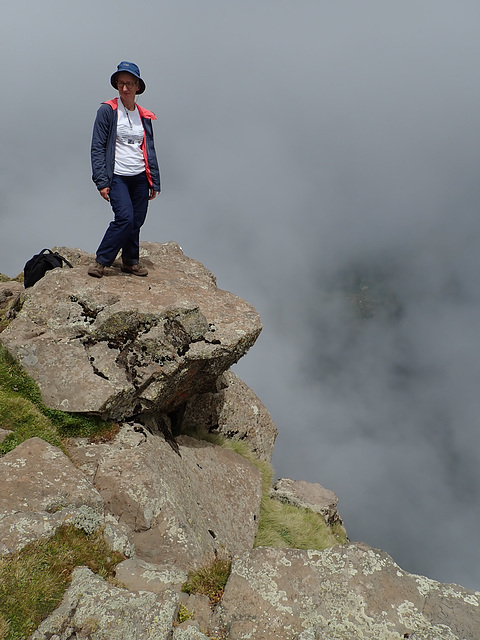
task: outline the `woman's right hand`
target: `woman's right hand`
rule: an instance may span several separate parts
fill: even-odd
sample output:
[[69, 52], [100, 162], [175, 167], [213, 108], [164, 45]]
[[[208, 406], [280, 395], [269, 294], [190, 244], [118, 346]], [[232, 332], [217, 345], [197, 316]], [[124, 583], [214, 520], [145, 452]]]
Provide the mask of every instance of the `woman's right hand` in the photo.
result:
[[108, 202], [109, 202], [109, 195], [110, 187], [105, 187], [99, 191], [101, 196]]

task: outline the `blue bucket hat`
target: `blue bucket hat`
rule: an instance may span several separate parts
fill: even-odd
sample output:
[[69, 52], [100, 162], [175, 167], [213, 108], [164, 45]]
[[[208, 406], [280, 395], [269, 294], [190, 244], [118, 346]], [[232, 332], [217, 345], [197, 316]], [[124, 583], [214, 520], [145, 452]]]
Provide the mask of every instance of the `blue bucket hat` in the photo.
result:
[[137, 78], [140, 82], [140, 86], [136, 93], [141, 95], [145, 90], [146, 86], [144, 82], [140, 76], [140, 72], [139, 68], [135, 63], [126, 61], [122, 61], [117, 67], [117, 71], [111, 75], [111, 85], [117, 90], [117, 77], [120, 72], [127, 72], [131, 74]]

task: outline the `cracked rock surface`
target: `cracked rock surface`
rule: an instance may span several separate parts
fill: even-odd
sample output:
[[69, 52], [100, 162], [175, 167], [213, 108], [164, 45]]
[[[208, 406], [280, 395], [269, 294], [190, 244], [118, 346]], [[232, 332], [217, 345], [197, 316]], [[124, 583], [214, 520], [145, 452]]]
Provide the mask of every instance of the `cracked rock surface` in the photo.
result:
[[185, 436], [178, 437], [179, 455], [160, 437], [134, 426], [124, 425], [113, 443], [91, 444], [79, 439], [70, 444], [70, 454], [74, 462], [91, 480], [102, 497], [107, 511], [130, 529], [137, 556], [148, 562], [172, 564], [184, 570], [210, 562], [216, 557], [230, 556], [252, 547], [257, 530], [261, 495], [261, 476], [259, 470], [243, 458], [223, 448]]
[[16, 316], [0, 335], [0, 340], [38, 384], [46, 406], [61, 410], [96, 413], [108, 418], [119, 420], [147, 411], [167, 413], [174, 410], [194, 394], [208, 391], [219, 376], [247, 352], [261, 332], [260, 318], [254, 308], [242, 299], [217, 287], [214, 276], [200, 263], [187, 257], [177, 243], [141, 243], [141, 260], [149, 269], [149, 277], [141, 278], [122, 273], [118, 262], [109, 268], [102, 279], [88, 277], [87, 268], [95, 257], [79, 250], [59, 248], [59, 252], [71, 262], [74, 268], [54, 269], [21, 295]]

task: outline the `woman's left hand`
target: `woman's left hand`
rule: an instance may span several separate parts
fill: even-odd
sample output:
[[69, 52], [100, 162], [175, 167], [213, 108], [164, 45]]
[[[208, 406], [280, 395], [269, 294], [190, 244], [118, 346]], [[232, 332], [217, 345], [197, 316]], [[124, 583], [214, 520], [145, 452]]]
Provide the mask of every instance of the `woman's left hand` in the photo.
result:
[[158, 191], [157, 193], [154, 189], [150, 189], [149, 201], [150, 200], [154, 200], [157, 195]]

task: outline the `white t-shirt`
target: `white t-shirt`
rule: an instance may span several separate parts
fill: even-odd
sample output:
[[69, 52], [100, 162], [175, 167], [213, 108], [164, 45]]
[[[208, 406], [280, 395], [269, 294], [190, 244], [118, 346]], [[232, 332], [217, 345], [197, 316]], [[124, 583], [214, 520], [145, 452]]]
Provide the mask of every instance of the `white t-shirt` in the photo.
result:
[[120, 99], [118, 99], [118, 110], [117, 129], [115, 153], [115, 162], [114, 173], [120, 175], [137, 175], [145, 170], [145, 161], [141, 147], [144, 137], [144, 131], [140, 116], [137, 108], [133, 111], [127, 110]]

